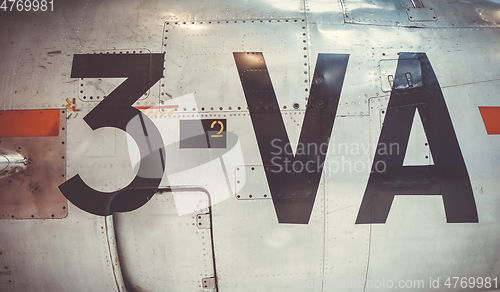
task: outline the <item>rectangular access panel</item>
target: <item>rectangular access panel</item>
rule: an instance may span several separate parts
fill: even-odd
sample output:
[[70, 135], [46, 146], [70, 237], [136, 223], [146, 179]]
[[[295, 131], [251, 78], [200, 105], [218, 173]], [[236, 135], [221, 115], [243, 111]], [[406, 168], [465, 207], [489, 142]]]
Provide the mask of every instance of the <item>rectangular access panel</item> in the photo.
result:
[[[157, 192], [150, 201], [135, 211], [113, 214], [117, 241], [118, 255], [125, 282], [129, 292], [140, 291], [214, 291], [215, 285], [214, 280], [215, 276], [212, 243], [211, 217], [208, 194], [200, 191], [178, 191], [170, 192]], [[189, 214], [179, 215], [182, 207], [191, 209]]]
[[0, 149], [10, 152], [14, 151], [25, 157], [28, 162], [24, 170], [0, 179], [0, 219], [42, 219], [63, 218], [67, 216], [67, 201], [57, 187], [65, 181], [66, 143], [66, 109], [51, 109], [45, 110], [0, 111], [0, 122], [2, 129], [0, 133]]

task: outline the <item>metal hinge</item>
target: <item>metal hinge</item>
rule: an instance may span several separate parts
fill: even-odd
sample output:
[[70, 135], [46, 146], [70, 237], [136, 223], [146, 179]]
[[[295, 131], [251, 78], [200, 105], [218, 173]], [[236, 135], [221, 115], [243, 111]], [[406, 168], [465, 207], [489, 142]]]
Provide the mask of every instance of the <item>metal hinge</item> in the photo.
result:
[[210, 218], [210, 214], [209, 213], [207, 214], [198, 214], [196, 218], [197, 223], [196, 224], [197, 228], [200, 229], [209, 229], [211, 226]]
[[207, 278], [203, 278], [202, 281], [202, 285], [203, 289], [214, 289], [216, 288], [216, 284], [215, 279], [214, 277], [211, 277]]

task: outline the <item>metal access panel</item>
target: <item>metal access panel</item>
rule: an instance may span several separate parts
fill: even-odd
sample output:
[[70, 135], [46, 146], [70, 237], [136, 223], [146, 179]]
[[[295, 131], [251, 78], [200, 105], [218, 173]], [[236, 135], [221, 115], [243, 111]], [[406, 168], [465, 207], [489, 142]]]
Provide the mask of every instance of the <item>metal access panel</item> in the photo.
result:
[[406, 0], [387, 1], [381, 0], [377, 0], [373, 1], [367, 0], [358, 1], [354, 0], [342, 0], [344, 11], [344, 18], [346, 23], [358, 23], [388, 26], [405, 25], [409, 22], [405, 13], [405, 9], [413, 7], [410, 0]]
[[[86, 103], [79, 106], [82, 107], [90, 107], [85, 104], [91, 103], [91, 107], [95, 106], [97, 103], [106, 98], [109, 93], [110, 93], [123, 82], [127, 78], [80, 78], [77, 87], [78, 97], [80, 101]], [[116, 49], [112, 50], [103, 50], [88, 52], [85, 52], [89, 54], [105, 54], [109, 55], [132, 54], [151, 54], [151, 51], [145, 48], [137, 48], [133, 49], [126, 49], [120, 50]], [[139, 101], [143, 101], [149, 97], [151, 89], [145, 92], [139, 99]], [[154, 97], [157, 97], [158, 91], [158, 86], [152, 86], [155, 90]]]
[[415, 22], [424, 21], [437, 21], [438, 17], [434, 9], [432, 8], [407, 8], [406, 11], [409, 21]]
[[242, 165], [236, 167], [235, 184], [236, 188], [239, 186], [244, 186], [239, 189], [235, 189], [236, 199], [242, 200], [271, 199], [271, 195], [267, 181], [265, 170], [266, 167], [270, 167], [272, 166], [252, 165]]
[[[305, 18], [264, 20], [204, 21], [167, 21], [164, 26], [163, 49], [165, 53], [165, 63], [164, 78], [161, 79], [160, 98], [166, 100], [193, 93], [198, 107], [179, 106], [178, 113], [236, 111], [245, 111], [247, 106], [244, 98], [237, 98], [242, 94], [241, 85], [233, 56], [234, 52], [262, 52], [268, 65], [274, 68], [270, 75], [279, 100], [281, 109], [299, 112], [304, 110], [307, 100], [310, 83], [309, 77], [307, 33]], [[299, 106], [294, 108], [295, 102]]]
[[500, 24], [500, 19], [497, 12], [500, 6], [498, 2], [490, 1], [449, 1], [433, 0], [421, 1], [399, 0], [390, 1], [382, 0], [342, 0], [344, 11], [344, 18], [346, 23], [354, 23], [374, 25], [378, 26], [435, 27], [498, 27]]
[[[215, 278], [214, 257], [212, 246], [212, 229], [210, 224], [211, 218], [208, 193], [198, 191], [182, 191], [178, 190], [173, 192], [159, 192], [145, 205], [139, 209], [128, 213], [118, 213], [114, 215], [115, 230], [117, 241], [118, 253], [125, 282], [129, 292], [143, 291], [214, 291], [214, 283], [207, 278]], [[193, 204], [193, 209], [191, 213], [180, 216], [179, 207], [183, 204]]]
[[67, 216], [67, 201], [57, 187], [65, 181], [66, 174], [65, 167], [66, 157], [66, 110], [59, 110], [59, 127], [56, 131], [57, 136], [21, 137], [0, 137], [0, 148], [15, 151], [25, 156], [29, 162], [24, 170], [5, 178], [0, 179], [0, 219], [40, 219], [63, 218]]

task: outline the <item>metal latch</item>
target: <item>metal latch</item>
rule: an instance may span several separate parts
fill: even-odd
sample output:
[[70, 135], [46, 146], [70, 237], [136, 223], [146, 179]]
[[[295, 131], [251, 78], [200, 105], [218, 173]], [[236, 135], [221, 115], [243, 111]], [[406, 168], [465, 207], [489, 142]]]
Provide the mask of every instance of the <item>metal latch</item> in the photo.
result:
[[413, 87], [413, 85], [412, 76], [410, 72], [406, 72], [405, 75], [407, 82], [409, 87]]
[[381, 76], [386, 76], [381, 79], [382, 83], [382, 91], [386, 92], [390, 91], [394, 89], [404, 89], [420, 87], [422, 86], [422, 79], [421, 64], [418, 59], [401, 59], [397, 60], [380, 60], [380, 70]]
[[208, 278], [204, 278], [202, 279], [202, 283], [203, 289], [215, 289], [216, 287], [215, 279], [214, 277], [210, 277]]
[[393, 88], [394, 80], [394, 76], [392, 75], [388, 75], [388, 80], [390, 88], [389, 86], [390, 90], [391, 89]]
[[197, 224], [196, 224], [198, 229], [209, 229], [211, 226], [210, 218], [210, 214], [209, 213], [207, 214], [198, 214], [196, 218]]

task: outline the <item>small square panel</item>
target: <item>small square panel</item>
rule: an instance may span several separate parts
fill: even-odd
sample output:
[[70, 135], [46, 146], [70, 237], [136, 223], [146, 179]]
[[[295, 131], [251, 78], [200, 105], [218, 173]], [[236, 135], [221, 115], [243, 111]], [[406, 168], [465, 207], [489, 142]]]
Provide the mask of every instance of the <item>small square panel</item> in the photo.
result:
[[409, 21], [415, 22], [424, 21], [437, 21], [437, 15], [433, 8], [408, 8], [406, 11]]

